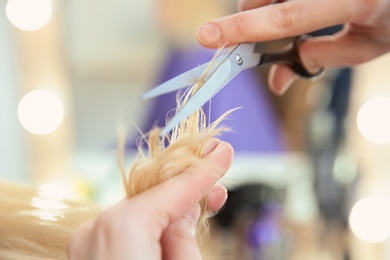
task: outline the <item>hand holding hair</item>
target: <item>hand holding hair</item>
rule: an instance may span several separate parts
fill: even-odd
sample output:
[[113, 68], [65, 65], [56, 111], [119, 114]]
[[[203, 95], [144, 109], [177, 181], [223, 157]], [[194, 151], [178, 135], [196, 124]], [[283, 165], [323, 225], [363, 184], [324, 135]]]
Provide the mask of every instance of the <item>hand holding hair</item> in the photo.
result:
[[[305, 41], [300, 48], [300, 55], [305, 67], [315, 70], [321, 68], [356, 65], [369, 61], [390, 51], [390, 0], [320, 0], [316, 1], [306, 0], [277, 1], [271, 0], [240, 0], [238, 5], [241, 12], [211, 21], [199, 28], [198, 39], [205, 46], [215, 48], [222, 44], [232, 45], [243, 42], [257, 42], [273, 40], [300, 35], [335, 25], [344, 24], [344, 29], [335, 35], [318, 37]], [[269, 85], [272, 91], [277, 94], [283, 94], [296, 79], [296, 75], [285, 65], [273, 65], [270, 72]]]
[[203, 150], [204, 157], [201, 162], [190, 167], [184, 172], [141, 193], [129, 199], [124, 200], [105, 211], [96, 219], [87, 223], [76, 231], [70, 241], [68, 249], [69, 260], [106, 259], [118, 260], [123, 259], [201, 259], [194, 237], [194, 231], [200, 212], [199, 201], [207, 194], [209, 201], [208, 208], [211, 212], [218, 210], [224, 203], [227, 197], [226, 190], [220, 186], [214, 186], [219, 179], [225, 174], [231, 163], [233, 156], [233, 149], [229, 144], [213, 138], [208, 141]]
[[[176, 125], [170, 133], [160, 136], [161, 129], [153, 128], [143, 139], [149, 151], [145, 154], [143, 143], [139, 143], [139, 155], [133, 164], [128, 174], [126, 174], [123, 161], [124, 145], [125, 138], [123, 128], [119, 128], [118, 149], [118, 161], [127, 198], [104, 212], [95, 219], [76, 230], [69, 244], [68, 253], [70, 260], [107, 259], [115, 260], [126, 259], [165, 259], [169, 260], [182, 259], [202, 259], [197, 244], [207, 228], [208, 212], [219, 210], [226, 200], [227, 196], [226, 188], [219, 186], [215, 186], [217, 182], [227, 171], [233, 159], [233, 148], [227, 143], [214, 138], [221, 133], [230, 129], [219, 124], [235, 109], [227, 111], [211, 124], [207, 124], [206, 113], [200, 108]], [[177, 100], [177, 111], [179, 111], [204, 83], [204, 79], [209, 71], [209, 67], [197, 82], [184, 92], [183, 96]]]

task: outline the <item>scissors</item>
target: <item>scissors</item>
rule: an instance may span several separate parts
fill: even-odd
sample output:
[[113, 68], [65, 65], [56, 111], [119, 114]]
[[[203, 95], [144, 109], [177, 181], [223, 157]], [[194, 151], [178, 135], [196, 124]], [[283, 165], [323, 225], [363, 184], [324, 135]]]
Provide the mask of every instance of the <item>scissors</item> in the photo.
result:
[[[228, 53], [220, 56], [214, 61], [215, 65], [208, 75], [203, 85], [176, 114], [175, 116], [168, 121], [166, 125], [161, 131], [160, 135], [164, 136], [170, 132], [173, 128], [197, 110], [219, 92], [222, 88], [242, 71], [249, 68], [278, 63], [287, 65], [296, 73], [302, 77], [307, 78], [317, 77], [322, 73], [323, 68], [313, 74], [305, 68], [302, 63], [299, 56], [298, 50], [303, 41], [312, 36], [306, 35], [302, 35], [295, 38], [293, 42], [284, 50], [278, 52], [266, 53], [257, 52], [256, 47], [257, 43], [242, 43], [237, 45]], [[210, 62], [208, 62], [181, 74], [165, 82], [146, 92], [141, 96], [144, 100], [156, 97], [194, 84], [198, 81]]]

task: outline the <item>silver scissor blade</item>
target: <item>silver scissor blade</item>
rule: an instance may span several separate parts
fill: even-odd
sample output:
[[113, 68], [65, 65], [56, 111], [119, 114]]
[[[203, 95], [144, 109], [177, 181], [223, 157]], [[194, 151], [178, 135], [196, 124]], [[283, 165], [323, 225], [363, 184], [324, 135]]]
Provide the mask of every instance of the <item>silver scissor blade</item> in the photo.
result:
[[[143, 93], [141, 97], [143, 100], [152, 98], [171, 92], [175, 91], [182, 88], [187, 87], [194, 84], [198, 82], [204, 72], [211, 62], [208, 62], [181, 74], [163, 83], [144, 93]], [[218, 57], [214, 62], [218, 65], [218, 62], [223, 62], [225, 54], [224, 56]]]
[[231, 69], [231, 65], [229, 61], [226, 61], [219, 65], [218, 69], [204, 84], [189, 100], [166, 125], [161, 131], [160, 135], [163, 136], [165, 135], [186, 118], [188, 117], [197, 110], [208, 101], [225, 85], [230, 81], [231, 77], [230, 73]]

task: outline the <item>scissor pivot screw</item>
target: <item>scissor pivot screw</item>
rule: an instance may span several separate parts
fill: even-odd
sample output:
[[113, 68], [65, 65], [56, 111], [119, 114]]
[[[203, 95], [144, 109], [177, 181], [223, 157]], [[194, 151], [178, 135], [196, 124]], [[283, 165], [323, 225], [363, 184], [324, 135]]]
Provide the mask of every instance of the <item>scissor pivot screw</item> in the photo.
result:
[[242, 65], [243, 64], [243, 60], [241, 56], [238, 54], [236, 54], [235, 57], [235, 59], [238, 65]]

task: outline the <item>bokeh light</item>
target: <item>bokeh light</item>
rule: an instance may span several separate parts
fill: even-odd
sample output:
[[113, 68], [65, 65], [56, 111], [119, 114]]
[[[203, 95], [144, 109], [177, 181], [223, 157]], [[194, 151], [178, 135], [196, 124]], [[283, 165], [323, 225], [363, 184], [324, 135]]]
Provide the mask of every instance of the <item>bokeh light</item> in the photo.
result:
[[368, 100], [359, 110], [357, 118], [357, 122], [358, 128], [361, 134], [368, 140], [372, 142], [382, 144], [390, 142], [390, 98], [384, 97], [381, 97]]
[[37, 90], [29, 93], [23, 97], [19, 104], [18, 112], [19, 120], [23, 127], [30, 132], [34, 134], [41, 135], [49, 134], [50, 133], [57, 129], [63, 120], [64, 114], [64, 110], [63, 105], [57, 96], [52, 93], [48, 91], [42, 90]]
[[44, 197], [50, 198], [71, 199], [75, 199], [77, 196], [76, 192], [74, 188], [70, 183], [62, 181], [61, 182], [57, 181], [58, 182], [53, 182], [45, 183], [39, 186], [38, 189], [39, 196]]
[[358, 169], [357, 163], [354, 161], [352, 157], [346, 154], [339, 154], [341, 155], [337, 156], [334, 164], [333, 171], [333, 177], [336, 182], [340, 184], [345, 185], [352, 183], [357, 177]]
[[350, 214], [349, 219], [349, 224], [353, 233], [360, 239], [366, 242], [373, 243], [378, 243], [384, 241], [390, 234], [390, 203], [384, 199], [371, 197], [359, 200], [353, 207]]
[[51, 0], [9, 0], [6, 6], [6, 15], [10, 22], [16, 27], [22, 30], [29, 31], [34, 31], [39, 29], [46, 25], [50, 19], [52, 12], [52, 4]]
[[63, 212], [70, 206], [65, 203], [65, 199], [69, 199], [73, 198], [73, 192], [70, 186], [65, 183], [54, 182], [52, 183], [47, 183], [40, 186], [38, 188], [36, 196], [32, 197], [31, 205], [37, 209], [33, 213], [35, 216], [44, 221], [57, 221], [64, 217]]

